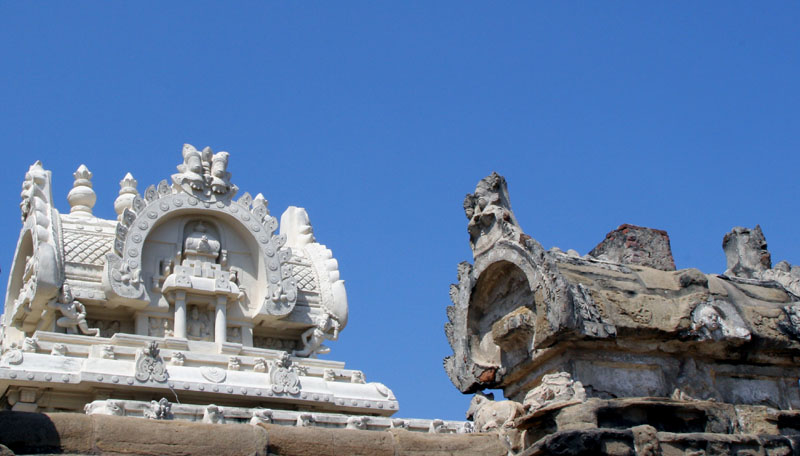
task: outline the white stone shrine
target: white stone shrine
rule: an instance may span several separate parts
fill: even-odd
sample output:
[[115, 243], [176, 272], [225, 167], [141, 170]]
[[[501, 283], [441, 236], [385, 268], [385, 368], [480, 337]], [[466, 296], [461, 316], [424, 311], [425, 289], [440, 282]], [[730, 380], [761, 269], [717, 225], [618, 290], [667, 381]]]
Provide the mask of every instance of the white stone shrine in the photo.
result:
[[[316, 355], [331, 351], [322, 342], [337, 339], [348, 320], [347, 294], [331, 250], [316, 241], [305, 209], [290, 206], [278, 220], [270, 214], [265, 197], [239, 193], [227, 169], [229, 154], [185, 145], [177, 173], [139, 194], [136, 181], [129, 173], [121, 182], [119, 195], [114, 203], [117, 220], [100, 219], [91, 214], [96, 198], [91, 181], [92, 173], [82, 164], [74, 174], [74, 186], [67, 196], [71, 213], [62, 215], [54, 206], [50, 172], [37, 161], [25, 175], [20, 203], [23, 226], [10, 272], [3, 319], [0, 395], [6, 406], [19, 411], [73, 411], [158, 418], [173, 417], [206, 422], [279, 420], [302, 426], [314, 421], [351, 428], [415, 427], [428, 432], [431, 420], [390, 420], [399, 405], [391, 390], [380, 383], [366, 383], [363, 372], [346, 368], [343, 362], [316, 359]], [[463, 425], [438, 421], [438, 428]]]

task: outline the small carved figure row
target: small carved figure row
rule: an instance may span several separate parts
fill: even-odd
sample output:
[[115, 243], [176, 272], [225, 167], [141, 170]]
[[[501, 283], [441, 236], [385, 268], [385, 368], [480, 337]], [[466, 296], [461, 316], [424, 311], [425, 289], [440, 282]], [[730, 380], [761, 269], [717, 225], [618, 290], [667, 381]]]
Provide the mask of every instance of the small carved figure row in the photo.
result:
[[[137, 402], [111, 399], [89, 403], [83, 408], [87, 415], [97, 414], [125, 416], [127, 407], [140, 410], [145, 418], [157, 420], [172, 420], [179, 417], [184, 418], [198, 417], [202, 410], [201, 422], [211, 424], [239, 423], [243, 421], [243, 409], [231, 410], [212, 404], [204, 406], [182, 406], [182, 412], [173, 412], [173, 405], [165, 397], [158, 401], [153, 400], [148, 404], [142, 404]], [[296, 427], [329, 426], [334, 423], [349, 429], [359, 430], [412, 429], [410, 420], [395, 418], [391, 419], [357, 415], [344, 417], [340, 415], [320, 414], [305, 412], [289, 412], [258, 408], [249, 410], [251, 426], [264, 423], [293, 422]], [[427, 432], [436, 434], [453, 433], [463, 434], [473, 432], [473, 424], [468, 422], [446, 422], [440, 419], [433, 419], [426, 423], [415, 423], [414, 430], [423, 430], [419, 426], [427, 424]], [[233, 416], [226, 417], [226, 412]]]

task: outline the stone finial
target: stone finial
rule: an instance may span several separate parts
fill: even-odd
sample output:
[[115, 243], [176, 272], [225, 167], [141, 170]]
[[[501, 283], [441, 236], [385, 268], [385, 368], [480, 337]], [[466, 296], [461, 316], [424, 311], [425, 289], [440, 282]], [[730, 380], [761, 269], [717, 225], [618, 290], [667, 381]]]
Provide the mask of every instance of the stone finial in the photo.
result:
[[605, 239], [601, 242], [588, 254], [592, 257], [623, 264], [639, 265], [672, 272], [676, 269], [671, 249], [669, 237], [666, 231], [626, 224], [624, 224], [607, 234]]
[[725, 275], [745, 278], [760, 279], [762, 273], [771, 268], [771, 258], [765, 237], [759, 225], [754, 228], [735, 227], [728, 233], [724, 237], [722, 246], [727, 258], [727, 268]]
[[74, 215], [83, 216], [91, 216], [93, 207], [96, 201], [96, 195], [91, 184], [92, 172], [82, 163], [73, 175], [75, 180], [72, 189], [68, 194], [67, 198], [71, 208], [70, 213]]
[[121, 219], [124, 209], [132, 207], [132, 202], [135, 197], [139, 195], [137, 188], [138, 181], [128, 172], [120, 182], [120, 188], [119, 195], [114, 202], [114, 207], [115, 211], [118, 216], [118, 219]]

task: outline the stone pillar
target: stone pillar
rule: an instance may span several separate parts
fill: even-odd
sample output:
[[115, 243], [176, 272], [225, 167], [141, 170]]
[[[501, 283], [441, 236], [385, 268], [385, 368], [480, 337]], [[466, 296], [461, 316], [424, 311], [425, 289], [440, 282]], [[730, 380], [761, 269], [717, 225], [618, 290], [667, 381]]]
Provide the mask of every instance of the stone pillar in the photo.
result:
[[218, 296], [215, 311], [215, 338], [214, 340], [217, 344], [226, 342], [226, 335], [227, 325], [226, 316], [227, 296]]
[[149, 335], [149, 317], [141, 312], [137, 312], [135, 318], [135, 333], [138, 335], [142, 335], [146, 336]]
[[175, 306], [174, 323], [174, 336], [177, 338], [187, 338], [186, 317], [186, 293], [183, 291], [177, 291], [175, 294], [175, 301], [174, 308]]
[[242, 325], [241, 328], [242, 345], [245, 347], [253, 347], [253, 327], [249, 325]]

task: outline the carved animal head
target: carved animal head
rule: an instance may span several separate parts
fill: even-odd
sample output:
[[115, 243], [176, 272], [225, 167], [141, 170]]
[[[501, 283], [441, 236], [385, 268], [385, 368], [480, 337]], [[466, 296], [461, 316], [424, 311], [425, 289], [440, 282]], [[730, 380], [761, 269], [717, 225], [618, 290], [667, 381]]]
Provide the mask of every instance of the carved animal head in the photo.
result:
[[486, 404], [494, 400], [494, 393], [485, 394], [482, 392], [477, 392], [473, 397], [470, 403], [470, 405], [466, 413], [466, 419], [472, 421], [475, 417], [478, 411]]

